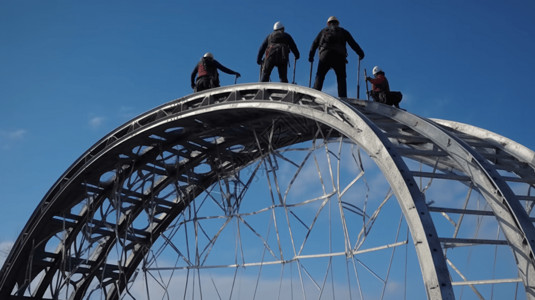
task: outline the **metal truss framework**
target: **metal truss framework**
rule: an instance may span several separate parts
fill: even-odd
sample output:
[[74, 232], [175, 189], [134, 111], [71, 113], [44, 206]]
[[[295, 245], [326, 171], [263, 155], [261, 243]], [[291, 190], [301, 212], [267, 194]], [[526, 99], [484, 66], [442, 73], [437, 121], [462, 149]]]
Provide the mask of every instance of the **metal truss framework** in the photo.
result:
[[[421, 271], [428, 299], [455, 299], [454, 286], [460, 284], [471, 285], [475, 282], [454, 282], [454, 271], [447, 255], [447, 249], [467, 244], [503, 245], [510, 248], [517, 264], [518, 278], [512, 280], [522, 282], [528, 299], [535, 299], [535, 230], [532, 216], [535, 199], [530, 192], [535, 183], [535, 152], [494, 133], [468, 125], [444, 120], [426, 119], [402, 110], [369, 101], [335, 98], [324, 93], [300, 86], [275, 83], [234, 85], [193, 94], [158, 107], [134, 119], [107, 135], [84, 154], [64, 173], [41, 201], [17, 240], [0, 272], [0, 299], [85, 298], [95, 284], [106, 290], [105, 297], [114, 300], [122, 295], [155, 241], [178, 216], [202, 193], [216, 182], [261, 159], [274, 150], [313, 139], [320, 130], [322, 136], [341, 136], [362, 148], [377, 165], [390, 185], [408, 226]], [[481, 194], [487, 202], [487, 209], [473, 209], [436, 206], [429, 202], [418, 183], [421, 178], [454, 180], [465, 184]], [[504, 236], [502, 240], [465, 239], [455, 236], [441, 236], [435, 225], [432, 214], [493, 216]], [[123, 181], [134, 172], [159, 177], [140, 192], [139, 186], [128, 191]], [[118, 193], [125, 205], [121, 210], [121, 218], [110, 220], [98, 216], [105, 203], [117, 198]], [[135, 226], [136, 219], [149, 205], [154, 212], [145, 226]], [[157, 196], [169, 185], [175, 185], [176, 200], [163, 199]], [[114, 246], [125, 249], [125, 258], [110, 260], [110, 251]], [[432, 171], [414, 170], [408, 163], [409, 159], [430, 166]], [[77, 245], [82, 238], [87, 245], [83, 256]], [[515, 184], [525, 184], [528, 188], [520, 192]], [[173, 160], [161, 156], [164, 152]], [[59, 236], [61, 242], [51, 242]]]

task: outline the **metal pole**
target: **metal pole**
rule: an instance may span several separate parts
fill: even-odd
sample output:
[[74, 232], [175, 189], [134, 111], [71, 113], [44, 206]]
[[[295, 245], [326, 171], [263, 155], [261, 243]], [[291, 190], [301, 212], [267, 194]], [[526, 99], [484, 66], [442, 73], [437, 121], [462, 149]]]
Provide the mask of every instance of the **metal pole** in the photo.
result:
[[310, 89], [311, 85], [312, 72], [313, 68], [313, 62], [310, 62], [310, 69], [309, 80], [309, 84], [308, 86]]
[[366, 89], [367, 99], [369, 102], [369, 95], [368, 84], [367, 77], [366, 68], [364, 68], [364, 73], [366, 80], [365, 79], [366, 83]]
[[293, 75], [292, 84], [295, 84], [295, 79], [296, 63], [297, 60], [294, 55], [294, 60], [293, 71]]
[[360, 99], [360, 59], [359, 57], [358, 64], [358, 73], [357, 77], [358, 75], [357, 82], [357, 99]]

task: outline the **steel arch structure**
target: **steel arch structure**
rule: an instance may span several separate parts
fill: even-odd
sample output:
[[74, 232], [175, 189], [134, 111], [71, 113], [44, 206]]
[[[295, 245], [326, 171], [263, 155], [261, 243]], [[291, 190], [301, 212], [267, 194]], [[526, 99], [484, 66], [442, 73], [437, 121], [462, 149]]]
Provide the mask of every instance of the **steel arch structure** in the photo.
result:
[[[103, 298], [116, 299], [124, 295], [146, 261], [147, 255], [158, 239], [167, 239], [165, 232], [204, 193], [218, 182], [234, 178], [239, 171], [283, 148], [309, 141], [338, 139], [359, 146], [377, 166], [388, 183], [410, 232], [412, 246], [417, 257], [426, 296], [430, 299], [455, 299], [456, 286], [470, 286], [478, 296], [477, 285], [521, 282], [526, 299], [535, 299], [534, 259], [535, 233], [532, 216], [535, 197], [530, 193], [535, 183], [535, 153], [511, 140], [479, 128], [450, 121], [426, 119], [402, 110], [369, 101], [335, 98], [324, 93], [300, 86], [280, 83], [257, 83], [223, 87], [193, 94], [160, 106], [134, 119], [113, 131], [84, 153], [58, 180], [41, 201], [14, 245], [0, 272], [0, 299], [89, 299], [93, 290], [100, 290]], [[505, 247], [514, 259], [516, 276], [512, 278], [469, 279], [452, 260], [452, 249], [468, 247]], [[469, 207], [468, 201], [442, 201], [427, 194], [422, 179], [433, 181], [446, 180], [459, 183], [480, 194], [485, 203], [485, 207]], [[500, 232], [495, 238], [459, 237], [462, 222], [470, 217], [494, 220]], [[354, 257], [361, 253], [349, 236], [343, 257]], [[439, 229], [439, 217], [453, 224], [452, 232]], [[225, 214], [236, 216], [237, 202], [224, 207]], [[304, 255], [296, 255], [290, 259], [281, 260], [281, 264], [304, 259]], [[246, 181], [242, 186], [245, 191], [251, 183]], [[191, 264], [184, 269], [204, 267]], [[121, 249], [120, 254], [112, 254], [115, 248]], [[215, 237], [208, 243], [213, 246]]]

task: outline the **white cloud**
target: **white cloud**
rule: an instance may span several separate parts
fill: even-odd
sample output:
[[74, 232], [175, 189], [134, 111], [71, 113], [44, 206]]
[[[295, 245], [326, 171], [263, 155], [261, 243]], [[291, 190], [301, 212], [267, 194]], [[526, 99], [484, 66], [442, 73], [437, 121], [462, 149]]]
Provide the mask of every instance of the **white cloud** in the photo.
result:
[[96, 129], [100, 127], [104, 123], [105, 119], [104, 117], [92, 117], [89, 121], [89, 126], [94, 129]]
[[14, 242], [10, 241], [3, 241], [5, 242], [0, 242], [0, 267], [3, 266], [4, 263], [10, 251], [13, 246]]
[[327, 85], [322, 88], [322, 92], [323, 92], [335, 97], [338, 97], [338, 87], [336, 82], [333, 84]]
[[8, 138], [13, 139], [22, 139], [25, 135], [27, 131], [23, 129], [18, 129], [8, 133]]
[[24, 139], [27, 133], [27, 130], [23, 129], [16, 129], [12, 130], [0, 130], [0, 149], [9, 149], [15, 142], [20, 141]]
[[8, 140], [18, 140], [23, 139], [27, 132], [25, 129], [17, 129], [9, 131], [1, 130], [0, 131], [0, 138]]
[[[129, 289], [130, 296], [125, 295], [125, 299], [148, 299], [166, 299], [185, 298], [185, 299], [196, 298], [213, 299], [227, 299], [231, 298], [244, 299], [259, 299], [296, 298], [291, 296], [292, 294], [297, 295], [304, 292], [303, 298], [316, 298], [319, 291], [306, 277], [302, 282], [288, 277], [282, 277], [286, 280], [281, 280], [281, 278], [262, 278], [259, 282], [256, 274], [250, 274], [246, 275], [244, 269], [239, 269], [236, 277], [216, 273], [208, 274], [204, 271], [199, 274], [191, 275], [188, 277], [181, 275], [175, 275], [171, 278], [164, 274], [160, 273], [157, 281], [151, 276], [146, 278], [142, 275]], [[324, 287], [326, 293], [331, 293], [337, 299], [349, 299], [349, 290], [344, 283], [333, 282]], [[355, 289], [351, 289], [354, 295], [358, 293]], [[167, 284], [166, 289], [161, 286]]]
[[119, 110], [119, 117], [123, 119], [130, 119], [134, 118], [137, 114], [135, 109], [134, 108], [134, 107], [125, 106], [121, 106]]

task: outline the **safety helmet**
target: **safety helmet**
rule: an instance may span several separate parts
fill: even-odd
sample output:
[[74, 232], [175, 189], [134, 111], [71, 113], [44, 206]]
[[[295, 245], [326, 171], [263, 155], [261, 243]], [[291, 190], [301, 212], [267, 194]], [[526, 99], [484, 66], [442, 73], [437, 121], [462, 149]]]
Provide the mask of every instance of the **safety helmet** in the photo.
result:
[[274, 24], [273, 29], [274, 30], [276, 30], [274, 31], [284, 29], [284, 25], [280, 22], [278, 21]]
[[339, 23], [339, 20], [334, 16], [330, 16], [327, 21], [327, 23], [334, 22]]
[[209, 58], [213, 59], [213, 54], [209, 52], [208, 52], [204, 54], [203, 57], [204, 58]]
[[380, 72], [383, 72], [379, 66], [375, 66], [373, 69], [373, 75], [375, 75]]

